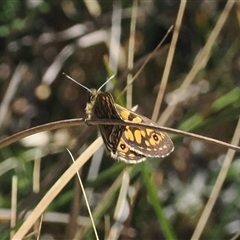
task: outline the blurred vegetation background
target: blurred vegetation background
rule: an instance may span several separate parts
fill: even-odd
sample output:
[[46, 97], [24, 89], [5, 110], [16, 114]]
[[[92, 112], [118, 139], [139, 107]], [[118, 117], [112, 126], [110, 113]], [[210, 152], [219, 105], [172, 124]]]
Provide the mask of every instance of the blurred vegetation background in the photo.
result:
[[[88, 88], [98, 88], [114, 71], [118, 74], [110, 89], [118, 103], [126, 105], [125, 96], [119, 97], [122, 89], [126, 86], [128, 45], [129, 41], [133, 1], [124, 1], [32, 0], [2, 1], [0, 10], [0, 140], [26, 129], [59, 120], [85, 117], [85, 107], [88, 100], [88, 92], [67, 79], [61, 72], [65, 72]], [[166, 239], [166, 229], [177, 239], [190, 239], [192, 235], [221, 168], [227, 149], [220, 146], [180, 136], [172, 136], [175, 146], [175, 151], [164, 159], [150, 159], [133, 167], [130, 172], [130, 183], [127, 189], [127, 198], [123, 199], [123, 211], [120, 219], [114, 214], [119, 193], [119, 187], [114, 191], [106, 203], [102, 200], [115, 181], [127, 167], [125, 163], [114, 161], [104, 149], [97, 151], [93, 160], [86, 163], [80, 171], [92, 211], [101, 205], [105, 205], [95, 222], [100, 239], [107, 239], [109, 231], [116, 228], [115, 239]], [[240, 5], [235, 2], [212, 49], [206, 65], [197, 75], [185, 91], [165, 125], [171, 127], [200, 134], [227, 142], [231, 141], [238, 119], [240, 111]], [[17, 176], [17, 214], [31, 211], [72, 162], [66, 150], [68, 147], [76, 158], [98, 136], [97, 127], [81, 126], [40, 133], [0, 149], [0, 239], [9, 239], [10, 232], [12, 177]], [[224, 9], [226, 1], [209, 1], [188, 1], [186, 6], [167, 86], [160, 114], [164, 111], [194, 64], [199, 53], [207, 41]], [[95, 239], [84, 200], [78, 182], [73, 179], [49, 205], [40, 231], [28, 238], [35, 239], [39, 234], [42, 239]], [[135, 41], [133, 75], [141, 67], [145, 59], [156, 47], [163, 38], [171, 25], [175, 24], [179, 8], [180, 1], [139, 1], [138, 5]], [[222, 189], [202, 234], [202, 239], [229, 239], [240, 231], [240, 156], [238, 152], [229, 170]], [[151, 59], [133, 84], [133, 105], [138, 105], [138, 112], [151, 118], [172, 37], [172, 32]], [[34, 169], [36, 162], [40, 164], [40, 185], [38, 186]], [[16, 230], [24, 221], [25, 214], [18, 217]], [[120, 35], [120, 50], [113, 40], [117, 38], [118, 30]], [[115, 55], [112, 65], [108, 63], [110, 54]], [[85, 232], [79, 238], [79, 231]], [[39, 228], [35, 226], [30, 233]], [[167, 219], [161, 217], [162, 212]]]

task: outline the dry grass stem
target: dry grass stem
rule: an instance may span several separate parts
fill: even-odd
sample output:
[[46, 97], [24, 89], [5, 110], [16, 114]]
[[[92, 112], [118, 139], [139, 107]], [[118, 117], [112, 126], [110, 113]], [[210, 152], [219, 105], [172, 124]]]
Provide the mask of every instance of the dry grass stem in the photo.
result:
[[113, 217], [114, 217], [115, 223], [111, 228], [109, 232], [108, 236], [106, 239], [110, 240], [113, 239], [118, 239], [122, 228], [123, 228], [123, 222], [127, 219], [123, 219], [123, 217], [121, 217], [126, 214], [125, 210], [126, 212], [125, 204], [129, 204], [127, 202], [127, 195], [129, 187], [130, 181], [130, 174], [132, 170], [132, 167], [129, 168], [125, 169], [123, 173], [122, 181], [118, 198], [116, 205], [116, 206]]
[[164, 131], [175, 134], [185, 136], [204, 141], [210, 143], [215, 144], [232, 149], [238, 151], [240, 151], [240, 147], [221, 141], [211, 138], [196, 134], [187, 132], [180, 130], [175, 129], [161, 126], [145, 124], [143, 123], [136, 123], [129, 121], [122, 121], [110, 119], [94, 119], [90, 120], [76, 119], [71, 119], [67, 120], [64, 120], [51, 123], [38, 126], [24, 131], [16, 134], [5, 139], [1, 141], [0, 142], [0, 148], [2, 148], [27, 136], [43, 131], [56, 129], [64, 127], [68, 127], [81, 125], [85, 123], [89, 124], [90, 125], [116, 125], [129, 126], [141, 128], [146, 128], [153, 129], [161, 131]]
[[[137, 15], [138, 9], [138, 1], [136, 0], [133, 1], [132, 15], [130, 29], [129, 47], [128, 50], [128, 62], [127, 66], [130, 71], [133, 68], [134, 64], [134, 60], [135, 44], [136, 26]], [[126, 102], [127, 108], [131, 109], [132, 107], [132, 84], [130, 84], [130, 83], [132, 79], [132, 75], [130, 72], [127, 77], [127, 93]]]
[[[63, 188], [72, 178], [75, 174], [76, 173], [75, 166], [73, 165], [72, 164], [52, 187], [44, 196], [29, 216], [21, 226], [18, 230], [13, 237], [15, 239], [21, 239], [25, 236], [32, 226], [37, 220], [39, 217], [45, 210], [48, 206], [59, 193]], [[80, 169], [93, 154], [101, 145], [102, 144], [102, 140], [101, 138], [97, 138], [81, 155], [76, 161], [77, 168]]]
[[[117, 73], [118, 67], [119, 62], [120, 62], [124, 61], [125, 59], [126, 58], [122, 59], [123, 52], [121, 48], [121, 29], [122, 7], [120, 2], [114, 2], [112, 17], [111, 33], [111, 37], [109, 47], [109, 63], [105, 65], [108, 66], [109, 66], [110, 71], [114, 72], [113, 73]], [[107, 84], [106, 89], [107, 92], [109, 89]], [[107, 72], [110, 76], [112, 73]], [[122, 65], [121, 63], [119, 64]]]
[[183, 16], [185, 9], [187, 1], [185, 0], [183, 1], [181, 1], [177, 17], [176, 22], [170, 47], [166, 62], [165, 67], [162, 78], [160, 82], [159, 92], [158, 93], [153, 112], [152, 116], [152, 120], [155, 121], [157, 121], [159, 113], [161, 106], [162, 100], [164, 95], [168, 80], [171, 67], [175, 51], [177, 40], [178, 38], [181, 25]]
[[[15, 174], [12, 178], [12, 186], [11, 203], [11, 214], [10, 227], [13, 228], [16, 226], [17, 212], [17, 195], [18, 189], [17, 187], [18, 179], [16, 175]], [[11, 237], [11, 239], [14, 234], [15, 233], [14, 230], [12, 230], [10, 235]]]
[[[133, 77], [129, 83], [130, 84], [132, 84], [137, 78], [143, 70], [147, 64], [150, 60], [158, 55], [159, 48], [160, 48], [166, 39], [169, 35], [173, 28], [173, 26], [171, 26], [168, 30], [164, 37], [163, 38], [157, 46], [151, 53], [146, 56], [145, 56], [141, 59], [140, 59], [138, 63], [135, 63], [134, 68], [132, 70], [128, 70], [128, 74], [129, 72], [131, 73], [135, 68], [139, 67], [138, 65], [140, 65], [140, 66], [139, 70], [137, 72]], [[128, 85], [121, 91], [121, 94], [117, 97], [120, 97], [126, 92]], [[143, 59], [145, 61], [142, 63]], [[160, 51], [162, 51], [161, 49]]]
[[41, 215], [39, 223], [38, 233], [37, 236], [37, 240], [39, 240], [41, 235], [41, 231], [43, 219], [43, 215]]
[[[111, 204], [111, 200], [120, 186], [122, 182], [122, 179], [124, 171], [121, 172], [116, 179], [111, 185], [100, 201], [100, 202], [94, 210], [93, 213], [93, 219], [95, 220], [95, 224], [98, 218], [99, 221], [99, 217], [103, 211], [105, 209]], [[74, 238], [75, 239], [82, 239], [82, 237], [86, 234], [89, 229], [89, 226], [86, 226], [86, 227], [79, 230], [76, 234]]]
[[77, 126], [85, 124], [84, 119], [80, 118], [82, 119], [75, 119], [63, 120], [45, 124], [28, 129], [25, 130], [15, 134], [0, 141], [0, 148], [2, 148], [20, 140], [26, 137], [40, 132], [53, 130], [55, 129], [64, 128], [72, 126]]
[[199, 52], [197, 56], [194, 64], [192, 68], [186, 77], [169, 105], [164, 111], [158, 121], [158, 124], [163, 125], [166, 123], [170, 116], [173, 112], [181, 96], [186, 90], [187, 88], [190, 84], [195, 78], [197, 74], [206, 64], [209, 58], [210, 53], [212, 48], [216, 41], [218, 36], [226, 21], [230, 11], [235, 2], [234, 0], [228, 0], [228, 1], [216, 24], [209, 37], [205, 45]]
[[33, 174], [33, 192], [38, 193], [40, 189], [40, 180], [41, 166], [41, 162], [40, 151], [37, 151], [36, 156], [34, 163]]
[[98, 234], [96, 228], [92, 214], [88, 201], [84, 187], [80, 176], [78, 170], [78, 168], [74, 159], [70, 151], [70, 150], [67, 149], [67, 150], [69, 153], [73, 162], [79, 182], [80, 185], [82, 190], [83, 194], [85, 200], [89, 215], [91, 220], [95, 235], [96, 239], [99, 240]]
[[1, 126], [3, 122], [10, 105], [12, 98], [13, 100], [14, 95], [16, 92], [24, 74], [25, 74], [27, 70], [27, 66], [24, 64], [20, 63], [16, 68], [9, 85], [6, 91], [1, 104], [0, 107], [0, 126]]
[[[226, 155], [224, 160], [220, 171], [216, 181], [209, 197], [207, 204], [206, 204], [202, 214], [196, 227], [193, 235], [191, 239], [195, 240], [199, 239], [201, 235], [209, 217], [215, 204], [227, 175], [230, 166], [234, 157], [235, 153], [235, 151], [231, 149], [229, 149]], [[238, 123], [236, 127], [234, 135], [231, 143], [234, 145], [238, 145], [239, 144], [240, 134], [240, 119], [239, 117]]]

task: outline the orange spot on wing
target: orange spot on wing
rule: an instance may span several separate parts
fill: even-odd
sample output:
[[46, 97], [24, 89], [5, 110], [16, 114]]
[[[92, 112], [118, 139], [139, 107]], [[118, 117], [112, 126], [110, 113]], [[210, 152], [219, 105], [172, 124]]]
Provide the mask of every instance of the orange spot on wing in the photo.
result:
[[134, 141], [134, 137], [132, 132], [127, 126], [127, 129], [125, 133], [126, 138], [132, 141]]
[[142, 140], [142, 136], [140, 131], [139, 130], [135, 130], [134, 133], [135, 139], [138, 144], [140, 144]]
[[151, 129], [146, 129], [147, 135], [152, 135], [150, 134], [154, 131]]
[[145, 137], [146, 136], [146, 132], [144, 130], [140, 130], [142, 136]]
[[156, 141], [151, 137], [149, 140], [150, 144], [153, 146], [157, 145], [156, 144]]
[[145, 140], [145, 142], [146, 146], [150, 146], [150, 145], [149, 141]]
[[128, 110], [125, 110], [121, 111], [121, 116], [123, 120], [128, 120], [129, 114], [130, 116], [130, 112], [126, 111]]
[[132, 122], [137, 123], [143, 122], [142, 121], [142, 119], [140, 117], [136, 116], [134, 116], [132, 120]]

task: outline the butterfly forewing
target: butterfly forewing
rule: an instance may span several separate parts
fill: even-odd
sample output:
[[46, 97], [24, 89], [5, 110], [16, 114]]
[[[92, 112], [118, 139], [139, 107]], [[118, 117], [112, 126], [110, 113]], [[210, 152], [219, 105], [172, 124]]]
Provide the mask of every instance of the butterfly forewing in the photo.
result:
[[[93, 112], [94, 116], [100, 119], [111, 119], [122, 120], [114, 106], [114, 101], [112, 97], [109, 93], [105, 93], [102, 92], [98, 93], [97, 94], [94, 105], [92, 109], [92, 114]], [[104, 142], [109, 151], [114, 153], [115, 154], [117, 150], [118, 145], [122, 135], [125, 129], [125, 126], [117, 125], [99, 125], [99, 129], [101, 133]]]

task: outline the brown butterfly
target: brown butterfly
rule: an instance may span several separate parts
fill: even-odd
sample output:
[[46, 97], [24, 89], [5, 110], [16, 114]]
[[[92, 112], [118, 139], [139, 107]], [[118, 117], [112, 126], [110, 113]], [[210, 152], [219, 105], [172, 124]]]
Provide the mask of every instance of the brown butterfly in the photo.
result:
[[[116, 125], [98, 125], [100, 132], [106, 147], [111, 154], [112, 158], [121, 160], [127, 163], [135, 164], [144, 161], [147, 157], [160, 158], [166, 157], [174, 150], [174, 146], [169, 136], [164, 132], [147, 128]], [[110, 77], [98, 90], [94, 89], [89, 89], [76, 81], [69, 76], [65, 74], [67, 78], [68, 78], [89, 91], [90, 93], [90, 99], [86, 107], [86, 112], [88, 116], [88, 119], [94, 118], [103, 119], [113, 119], [123, 121], [127, 120], [136, 123], [146, 123], [150, 125], [155, 125], [157, 124], [147, 118], [128, 109], [116, 104], [111, 94], [107, 92], [102, 92], [100, 91], [103, 86], [115, 76]]]

